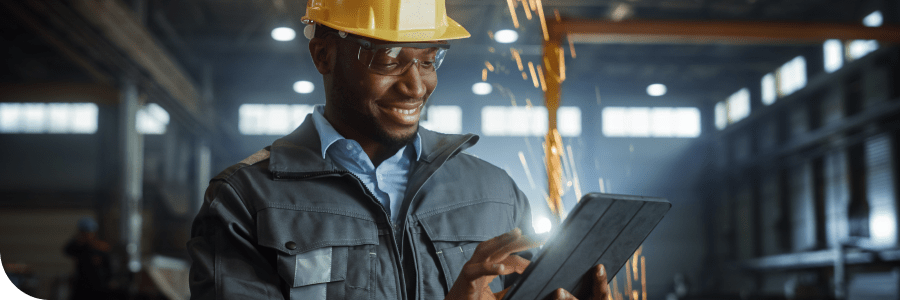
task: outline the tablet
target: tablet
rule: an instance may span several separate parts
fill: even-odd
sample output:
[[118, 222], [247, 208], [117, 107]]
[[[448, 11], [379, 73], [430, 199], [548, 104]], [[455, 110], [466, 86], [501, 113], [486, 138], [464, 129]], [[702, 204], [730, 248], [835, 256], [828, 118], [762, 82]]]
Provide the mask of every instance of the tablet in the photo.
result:
[[609, 275], [607, 280], [611, 281], [616, 273], [628, 260], [671, 207], [667, 199], [637, 196], [591, 193], [583, 197], [558, 229], [554, 231], [540, 253], [525, 270], [522, 275], [511, 287], [503, 299], [510, 300], [534, 300], [545, 299], [558, 288], [564, 288], [580, 299], [587, 299], [591, 292], [590, 282], [584, 282], [585, 274], [597, 264], [604, 264]]

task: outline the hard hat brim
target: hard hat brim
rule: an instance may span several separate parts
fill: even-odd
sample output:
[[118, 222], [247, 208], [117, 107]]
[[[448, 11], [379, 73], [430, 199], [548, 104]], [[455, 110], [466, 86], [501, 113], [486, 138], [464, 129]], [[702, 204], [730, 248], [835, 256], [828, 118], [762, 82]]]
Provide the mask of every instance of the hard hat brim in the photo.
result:
[[472, 35], [457, 22], [451, 18], [447, 17], [448, 26], [441, 32], [438, 30], [426, 29], [402, 31], [361, 28], [354, 28], [345, 26], [322, 20], [310, 20], [336, 30], [340, 30], [357, 35], [385, 41], [396, 42], [419, 42], [449, 40], [467, 38]]

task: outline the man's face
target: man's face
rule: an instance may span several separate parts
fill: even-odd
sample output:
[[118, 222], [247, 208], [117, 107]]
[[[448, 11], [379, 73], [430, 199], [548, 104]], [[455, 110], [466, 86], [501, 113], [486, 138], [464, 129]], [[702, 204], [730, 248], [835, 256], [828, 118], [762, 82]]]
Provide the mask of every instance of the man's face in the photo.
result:
[[[416, 134], [422, 110], [428, 97], [436, 87], [437, 77], [435, 72], [424, 72], [414, 63], [402, 73], [398, 75], [382, 75], [370, 70], [366, 62], [359, 61], [359, 53], [360, 45], [353, 41], [334, 37], [337, 54], [332, 83], [331, 99], [328, 104], [336, 113], [332, 115], [338, 120], [330, 120], [336, 128], [343, 127], [357, 132], [388, 148], [398, 148], [408, 143]], [[430, 49], [405, 48], [400, 56], [414, 57], [423, 54]], [[366, 39], [378, 45], [388, 43], [371, 39]]]

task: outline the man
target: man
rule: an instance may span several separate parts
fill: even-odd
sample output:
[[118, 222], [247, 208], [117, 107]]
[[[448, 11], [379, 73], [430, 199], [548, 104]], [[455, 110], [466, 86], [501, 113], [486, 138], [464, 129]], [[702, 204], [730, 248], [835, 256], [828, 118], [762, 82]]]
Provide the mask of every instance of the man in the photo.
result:
[[[504, 288], [506, 275], [523, 272], [529, 261], [513, 254], [537, 246], [521, 232], [532, 230], [529, 202], [504, 171], [462, 151], [476, 143], [477, 135], [445, 135], [418, 128], [418, 122], [425, 103], [436, 86], [438, 70], [449, 47], [445, 40], [468, 37], [469, 33], [445, 14], [443, 0], [408, 1], [334, 0], [308, 2], [306, 32], [313, 63], [323, 78], [326, 94], [326, 106], [319, 106], [294, 132], [219, 174], [210, 183], [203, 206], [194, 223], [188, 248], [193, 260], [190, 279], [192, 299], [444, 299], [496, 299]], [[604, 270], [594, 269], [595, 299], [606, 299], [608, 292]], [[556, 299], [572, 299], [565, 291], [559, 290]]]

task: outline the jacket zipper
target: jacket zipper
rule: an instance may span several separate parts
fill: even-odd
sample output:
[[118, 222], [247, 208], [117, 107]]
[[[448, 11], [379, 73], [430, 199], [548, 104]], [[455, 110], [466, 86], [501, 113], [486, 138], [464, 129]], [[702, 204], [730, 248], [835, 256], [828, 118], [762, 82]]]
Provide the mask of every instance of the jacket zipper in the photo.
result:
[[368, 197], [380, 207], [383, 213], [387, 218], [389, 229], [389, 235], [391, 242], [392, 250], [396, 262], [393, 266], [395, 273], [400, 276], [395, 276], [395, 284], [398, 288], [401, 295], [406, 291], [404, 275], [402, 269], [397, 268], [397, 263], [402, 264], [394, 235], [394, 225], [389, 213], [382, 203], [377, 199], [368, 187], [363, 184], [360, 178], [351, 172], [343, 170], [335, 170], [333, 171], [324, 171], [304, 173], [303, 175], [298, 175], [289, 173], [273, 172], [276, 179], [305, 179], [327, 175], [351, 175], [355, 180], [363, 189]]

